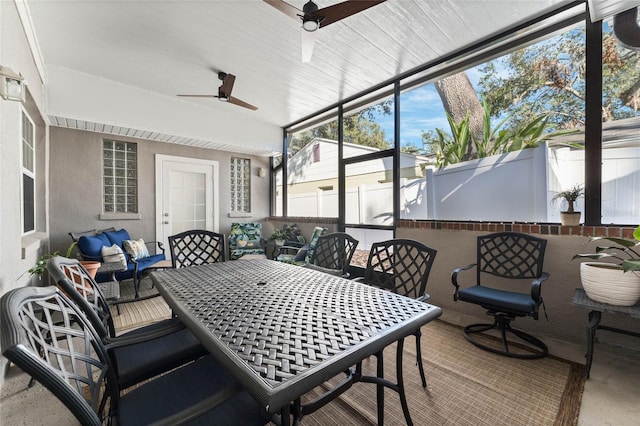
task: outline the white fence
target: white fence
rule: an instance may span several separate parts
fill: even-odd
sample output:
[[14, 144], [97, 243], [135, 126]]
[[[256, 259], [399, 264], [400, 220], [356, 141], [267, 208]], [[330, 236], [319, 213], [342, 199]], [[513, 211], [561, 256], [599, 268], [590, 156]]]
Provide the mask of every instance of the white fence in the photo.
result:
[[[455, 164], [439, 170], [428, 169], [425, 178], [401, 181], [401, 219], [413, 219], [524, 222], [560, 222], [559, 211], [567, 208], [559, 201], [556, 205], [550, 201], [556, 193], [576, 184], [584, 184], [584, 150], [541, 147]], [[632, 225], [640, 223], [640, 147], [628, 148], [610, 148], [603, 150], [602, 223], [628, 224]], [[346, 189], [346, 223], [382, 225], [392, 225], [392, 183], [374, 183]], [[338, 217], [337, 190], [289, 195], [289, 216]], [[584, 199], [578, 199], [575, 210], [584, 211]]]

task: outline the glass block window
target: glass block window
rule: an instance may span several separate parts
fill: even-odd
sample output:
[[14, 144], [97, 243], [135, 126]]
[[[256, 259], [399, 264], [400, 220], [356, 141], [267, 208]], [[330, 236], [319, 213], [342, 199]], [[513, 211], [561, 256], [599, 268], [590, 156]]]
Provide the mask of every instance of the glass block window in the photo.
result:
[[103, 205], [104, 213], [138, 213], [138, 201], [137, 192], [138, 184], [137, 161], [137, 143], [107, 140], [103, 140]]
[[22, 157], [22, 215], [23, 233], [29, 233], [35, 231], [35, 181], [36, 177], [35, 168], [35, 127], [29, 116], [23, 110], [22, 114], [21, 131]]
[[251, 194], [250, 192], [251, 164], [249, 159], [231, 157], [230, 174], [231, 212], [250, 213], [251, 211]]

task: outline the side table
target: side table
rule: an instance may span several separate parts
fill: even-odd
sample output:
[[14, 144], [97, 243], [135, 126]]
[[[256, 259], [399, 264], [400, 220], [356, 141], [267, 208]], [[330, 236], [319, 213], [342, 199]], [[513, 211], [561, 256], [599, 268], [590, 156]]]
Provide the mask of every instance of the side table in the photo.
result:
[[640, 337], [640, 333], [599, 324], [602, 318], [602, 312], [627, 315], [640, 319], [640, 303], [636, 303], [635, 305], [628, 307], [611, 305], [594, 301], [588, 298], [588, 297], [582, 288], [576, 288], [571, 303], [589, 310], [587, 330], [587, 343], [586, 364], [583, 377], [588, 378], [590, 373], [590, 369], [592, 364], [594, 344], [596, 331], [600, 329], [636, 337]]
[[120, 284], [115, 276], [116, 272], [126, 271], [127, 267], [119, 262], [102, 262], [96, 273], [106, 273], [110, 274], [110, 281], [97, 283], [109, 305], [115, 305], [118, 316], [120, 313], [120, 309], [119, 305], [121, 296], [120, 291]]

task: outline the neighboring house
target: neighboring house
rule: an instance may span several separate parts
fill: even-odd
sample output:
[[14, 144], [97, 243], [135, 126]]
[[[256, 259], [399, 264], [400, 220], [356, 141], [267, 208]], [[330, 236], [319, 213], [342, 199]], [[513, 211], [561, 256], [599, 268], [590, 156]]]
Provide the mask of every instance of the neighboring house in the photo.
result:
[[[337, 190], [338, 180], [338, 141], [321, 138], [316, 138], [288, 159], [288, 190], [290, 194], [301, 193], [312, 191]], [[392, 181], [392, 157], [364, 162], [346, 168], [346, 175], [349, 187], [364, 184], [378, 184]], [[429, 157], [400, 153], [401, 178], [416, 179], [424, 176], [424, 168], [428, 166], [430, 161]], [[349, 143], [343, 143], [344, 157], [348, 158], [381, 151], [377, 148]], [[280, 174], [279, 179], [278, 183], [282, 183]]]
[[[559, 213], [565, 206], [550, 201], [556, 193], [577, 184], [584, 184], [584, 149], [567, 147], [567, 144], [584, 144], [584, 130], [555, 138], [539, 147], [450, 165], [440, 170], [433, 168], [428, 157], [401, 154], [400, 217], [406, 219], [548, 222], [560, 222]], [[637, 198], [640, 193], [640, 117], [603, 123], [603, 151], [602, 223], [637, 223], [640, 212], [640, 204]], [[325, 139], [315, 139], [290, 158], [288, 166], [290, 171], [288, 182], [289, 214], [296, 216], [336, 216], [338, 211], [338, 177], [337, 142]], [[390, 225], [392, 221], [392, 199], [391, 158], [384, 158], [346, 167], [346, 223]], [[345, 143], [344, 153], [346, 158], [378, 151], [374, 148]], [[584, 210], [584, 198], [575, 203], [578, 210]], [[541, 186], [539, 176], [546, 176]]]

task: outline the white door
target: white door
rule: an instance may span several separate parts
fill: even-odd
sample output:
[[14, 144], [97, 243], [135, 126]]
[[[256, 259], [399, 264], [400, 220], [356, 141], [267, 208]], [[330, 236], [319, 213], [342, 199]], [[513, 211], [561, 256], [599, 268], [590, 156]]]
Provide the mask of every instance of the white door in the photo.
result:
[[191, 158], [156, 155], [156, 233], [158, 241], [162, 241], [168, 249], [168, 236], [192, 229], [204, 229], [218, 232], [218, 162]]

